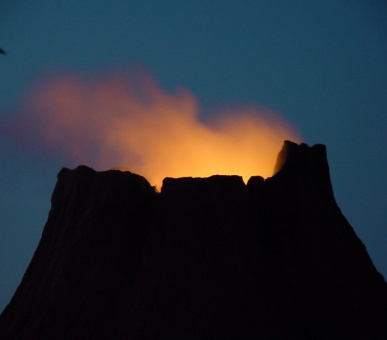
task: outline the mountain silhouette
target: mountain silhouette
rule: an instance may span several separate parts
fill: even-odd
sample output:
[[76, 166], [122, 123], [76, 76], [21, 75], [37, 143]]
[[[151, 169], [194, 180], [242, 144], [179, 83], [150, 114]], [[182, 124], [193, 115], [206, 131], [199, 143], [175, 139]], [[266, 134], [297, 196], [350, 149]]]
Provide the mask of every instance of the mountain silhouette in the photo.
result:
[[286, 141], [278, 156], [274, 176], [265, 180], [258, 176], [250, 178], [246, 185], [240, 176], [214, 176], [207, 178], [165, 178], [160, 194], [143, 177], [129, 172], [112, 171], [98, 172], [82, 165], [74, 170], [62, 169], [52, 196], [50, 213], [34, 256], [14, 296], [0, 317], [0, 339], [387, 339], [387, 284], [375, 268], [364, 246], [337, 206], [331, 184], [325, 145], [309, 146]]

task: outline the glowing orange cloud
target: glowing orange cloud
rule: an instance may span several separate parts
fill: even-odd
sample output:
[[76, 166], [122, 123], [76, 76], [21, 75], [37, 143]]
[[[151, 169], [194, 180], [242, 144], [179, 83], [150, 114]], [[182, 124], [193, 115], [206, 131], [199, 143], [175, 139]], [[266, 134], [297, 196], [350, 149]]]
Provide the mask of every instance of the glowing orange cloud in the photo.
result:
[[177, 94], [169, 94], [157, 87], [156, 83], [149, 77], [131, 80], [127, 77], [119, 76], [106, 76], [86, 81], [76, 76], [62, 76], [46, 80], [31, 96], [28, 104], [29, 110], [34, 116], [34, 125], [38, 127], [38, 132], [47, 146], [56, 153], [63, 153], [75, 162], [85, 164], [100, 170], [120, 166], [146, 177], [151, 183], [160, 185], [164, 177], [204, 177], [216, 174], [235, 174], [243, 176], [246, 181], [251, 175], [271, 176], [277, 155], [285, 139], [300, 141], [293, 129], [277, 115], [267, 111], [252, 108], [226, 111], [215, 115], [203, 122], [198, 118], [198, 105], [194, 95], [183, 89]]

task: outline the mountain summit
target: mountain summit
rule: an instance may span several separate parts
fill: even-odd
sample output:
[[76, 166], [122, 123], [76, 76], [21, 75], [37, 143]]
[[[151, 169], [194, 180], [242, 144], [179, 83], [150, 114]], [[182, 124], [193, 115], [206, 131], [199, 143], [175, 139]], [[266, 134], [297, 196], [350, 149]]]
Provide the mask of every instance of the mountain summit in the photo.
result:
[[13, 298], [0, 317], [0, 339], [387, 339], [387, 284], [376, 270], [365, 248], [339, 209], [334, 198], [324, 145], [307, 146], [286, 141], [278, 157], [274, 176], [265, 180], [261, 177], [251, 177], [246, 186], [240, 176], [214, 176], [207, 178], [165, 178], [160, 194], [140, 175], [115, 170], [98, 172], [82, 165], [74, 170], [62, 169], [52, 196], [50, 213], [35, 254]]

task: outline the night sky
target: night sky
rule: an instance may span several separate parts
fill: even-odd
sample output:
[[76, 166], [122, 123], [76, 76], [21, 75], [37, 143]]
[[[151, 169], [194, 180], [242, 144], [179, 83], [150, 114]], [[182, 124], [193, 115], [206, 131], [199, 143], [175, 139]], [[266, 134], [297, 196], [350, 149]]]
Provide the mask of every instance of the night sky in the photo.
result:
[[17, 114], [25, 99], [44, 76], [72, 73], [86, 76], [142, 69], [152, 74], [164, 90], [171, 93], [182, 87], [192, 92], [200, 104], [200, 112], [203, 117], [220, 107], [244, 105], [261, 106], [277, 112], [287, 121], [297, 127], [304, 141], [310, 145], [321, 143], [326, 145], [335, 197], [342, 211], [366, 247], [377, 269], [387, 278], [387, 180], [387, 109], [387, 4], [383, 1], [338, 0], [310, 1], [161, 1], [71, 0], [9, 1], [0, 2], [0, 47], [8, 53], [0, 57], [0, 311], [4, 308], [17, 288], [37, 246], [50, 208], [50, 197], [56, 182], [56, 175], [62, 167], [77, 166], [59, 155], [49, 154], [10, 136], [4, 126]]

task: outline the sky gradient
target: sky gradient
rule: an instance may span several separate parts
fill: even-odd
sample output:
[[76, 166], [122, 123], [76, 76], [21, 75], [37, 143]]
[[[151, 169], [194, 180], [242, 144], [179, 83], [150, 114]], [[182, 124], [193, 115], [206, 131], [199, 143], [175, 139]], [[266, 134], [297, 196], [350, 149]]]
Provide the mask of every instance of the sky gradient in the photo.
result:
[[387, 6], [384, 1], [263, 1], [104, 1], [100, 0], [68, 1], [42, 0], [38, 2], [4, 0], [0, 6], [0, 45], [8, 54], [0, 56], [0, 309], [5, 307], [18, 285], [38, 244], [50, 206], [50, 197], [56, 182], [56, 175], [62, 167], [77, 166], [59, 154], [49, 154], [33, 145], [23, 143], [9, 135], [4, 127], [20, 110], [29, 95], [44, 77], [71, 73], [85, 77], [144, 70], [152, 74], [164, 91], [175, 94], [180, 88], [188, 89], [197, 98], [201, 117], [205, 119], [220, 108], [250, 106], [263, 107], [276, 112], [299, 130], [303, 140], [310, 145], [321, 143], [326, 145], [334, 193], [339, 206], [366, 247], [377, 269], [387, 278], [387, 228], [386, 224], [387, 190], [387, 157], [385, 149], [387, 142]]

